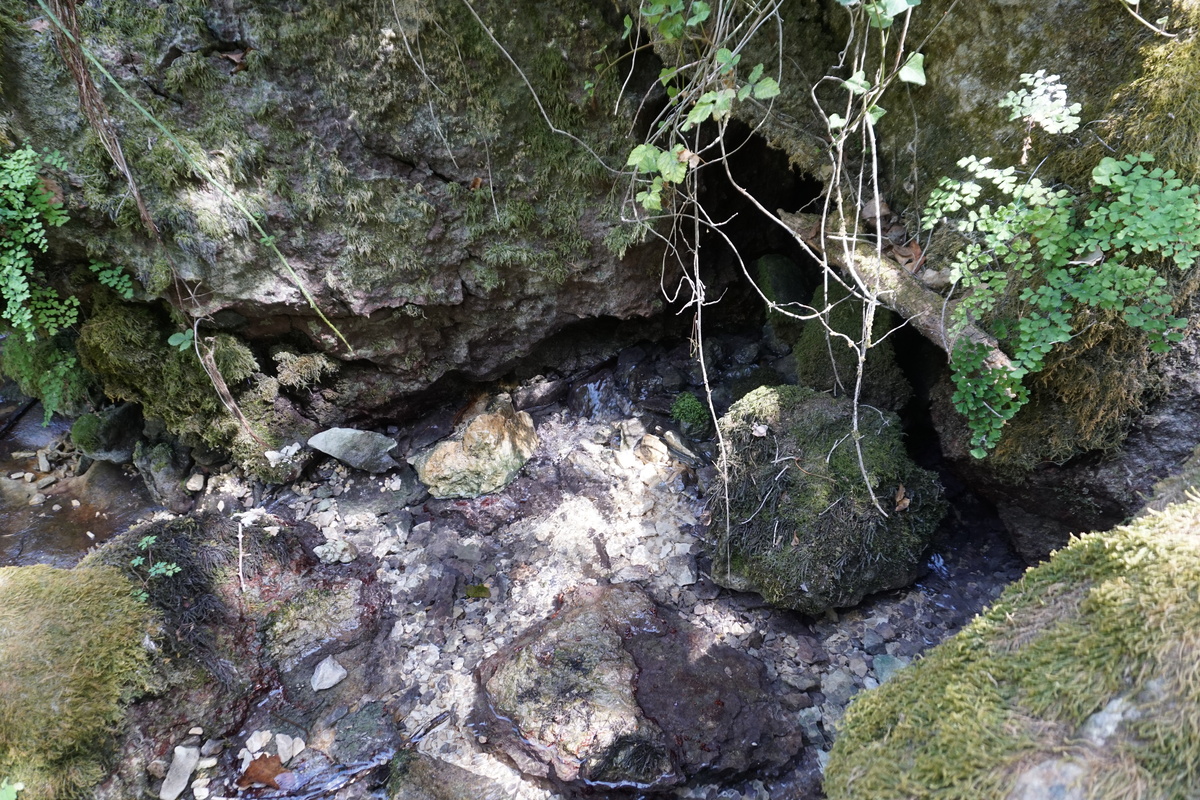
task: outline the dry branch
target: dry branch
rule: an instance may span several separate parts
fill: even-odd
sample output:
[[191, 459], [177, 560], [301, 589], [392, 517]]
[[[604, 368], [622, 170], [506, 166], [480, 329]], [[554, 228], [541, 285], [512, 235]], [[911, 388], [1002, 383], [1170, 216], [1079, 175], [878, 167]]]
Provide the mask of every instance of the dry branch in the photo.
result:
[[779, 210], [779, 217], [798, 239], [818, 253], [822, 253], [832, 265], [850, 279], [854, 276], [876, 295], [879, 302], [896, 312], [920, 333], [948, 354], [952, 352], [956, 344], [964, 339], [984, 346], [989, 351], [984, 363], [988, 368], [1013, 369], [1011, 361], [991, 334], [970, 323], [956, 323], [952, 328], [946, 323], [954, 317], [954, 305], [922, 283], [910, 272], [881, 254], [879, 248], [864, 240], [849, 242], [845, 247], [827, 246], [829, 242], [836, 241], [828, 231], [822, 237], [822, 216], [814, 214], [795, 214]]

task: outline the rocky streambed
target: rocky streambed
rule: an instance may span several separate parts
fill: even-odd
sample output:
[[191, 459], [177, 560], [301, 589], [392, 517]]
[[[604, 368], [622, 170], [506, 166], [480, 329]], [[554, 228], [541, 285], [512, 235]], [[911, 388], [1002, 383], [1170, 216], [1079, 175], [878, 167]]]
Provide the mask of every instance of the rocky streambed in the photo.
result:
[[[233, 470], [194, 468], [194, 511], [181, 518], [162, 511], [88, 557], [88, 562], [126, 566], [147, 536], [156, 536], [157, 559], [178, 561], [183, 578], [150, 579], [150, 600], [165, 605], [167, 660], [154, 691], [130, 706], [118, 763], [96, 796], [227, 797], [552, 798], [556, 797], [819, 798], [821, 768], [845, 707], [855, 693], [871, 690], [964, 624], [1024, 570], [987, 517], [965, 513], [943, 524], [924, 578], [909, 588], [871, 597], [857, 607], [812, 618], [770, 607], [758, 595], [730, 592], [711, 580], [707, 500], [716, 477], [702, 445], [684, 438], [661, 399], [687, 386], [687, 362], [667, 349], [651, 347], [624, 353], [612, 368], [573, 379], [536, 379], [512, 388], [512, 396], [531, 410], [537, 444], [519, 476], [502, 490], [471, 499], [433, 499], [406, 464], [375, 475], [318, 454], [294, 482], [269, 490]], [[404, 456], [446, 433], [454, 419], [450, 410], [389, 432]], [[724, 378], [760, 368], [744, 354], [728, 360]]]

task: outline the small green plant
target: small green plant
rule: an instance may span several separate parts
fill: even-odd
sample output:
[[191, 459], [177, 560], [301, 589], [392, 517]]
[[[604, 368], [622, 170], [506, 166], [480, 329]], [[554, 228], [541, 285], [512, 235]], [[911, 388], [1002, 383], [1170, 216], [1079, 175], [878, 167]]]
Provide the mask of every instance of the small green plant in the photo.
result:
[[107, 262], [91, 261], [89, 265], [90, 270], [96, 274], [98, 281], [118, 294], [123, 300], [132, 300], [134, 296], [134, 290], [131, 277], [121, 267], [114, 267]]
[[66, 168], [62, 158], [58, 153], [40, 154], [27, 144], [0, 159], [0, 297], [3, 301], [0, 318], [30, 342], [40, 330], [52, 335], [75, 322], [79, 303], [74, 297], [63, 301], [53, 289], [38, 286], [35, 277], [34, 253], [47, 251], [46, 228], [64, 225], [68, 218], [60, 200], [43, 179], [42, 173], [46, 167]]
[[[684, 0], [643, 4], [638, 11], [639, 21], [668, 45], [677, 45], [686, 40], [697, 42], [703, 55], [699, 60], [690, 60], [686, 67], [663, 67], [658, 80], [664, 86], [672, 109], [670, 125], [664, 122], [660, 129], [669, 135], [686, 133], [707, 120], [722, 122], [729, 118], [735, 101], [771, 99], [781, 93], [776, 79], [765, 74], [761, 62], [751, 69], [739, 85], [736, 72], [742, 56], [729, 48], [708, 42], [703, 26], [712, 14], [710, 5], [700, 0], [685, 4]], [[664, 192], [684, 182], [690, 168], [695, 168], [701, 163], [700, 156], [681, 143], [673, 143], [666, 150], [650, 140], [636, 146], [628, 156], [625, 166], [634, 168], [635, 179], [641, 187], [634, 198], [645, 210], [662, 210]], [[634, 27], [633, 17], [625, 16], [625, 37], [629, 37]]]
[[671, 407], [671, 415], [680, 425], [690, 427], [696, 430], [702, 430], [711, 426], [711, 417], [708, 409], [693, 393], [685, 392], [678, 395]]
[[[133, 591], [134, 597], [143, 603], [149, 599], [149, 591], [150, 581], [155, 578], [172, 576], [180, 572], [181, 568], [176, 562], [156, 561], [153, 556], [152, 548], [158, 537], [154, 535], [146, 535], [138, 542], [138, 548], [145, 553], [134, 557], [130, 560], [130, 566], [133, 567], [142, 583], [142, 587]], [[144, 577], [141, 571], [145, 568]]]
[[181, 332], [176, 332], [168, 337], [168, 344], [178, 349], [182, 352], [193, 348], [194, 340], [194, 331], [191, 329]]
[[[1092, 170], [1092, 200], [1082, 204], [1068, 190], [1050, 188], [1036, 178], [1021, 179], [1015, 168], [996, 169], [988, 159], [963, 158], [958, 165], [970, 174], [966, 181], [943, 178], [929, 200], [925, 229], [930, 229], [941, 219], [953, 216], [955, 228], [970, 241], [955, 255], [951, 276], [968, 294], [955, 310], [955, 322], [985, 321], [1012, 358], [1012, 368], [989, 367], [983, 362], [988, 350], [977, 342], [961, 343], [952, 352], [955, 406], [967, 417], [972, 436], [972, 455], [981, 459], [998, 441], [1004, 426], [1030, 398], [1022, 379], [1043, 369], [1046, 355], [1076, 334], [1094, 312], [1111, 312], [1149, 336], [1152, 351], [1162, 353], [1181, 338], [1188, 321], [1172, 316], [1172, 298], [1147, 253], [1186, 270], [1200, 257], [1200, 186], [1184, 184], [1172, 171], [1153, 167], [1153, 155], [1143, 153], [1119, 159], [1105, 158]], [[1069, 132], [1078, 126], [1077, 105], [1068, 106], [1056, 76], [1023, 75], [1035, 91], [1010, 94], [1008, 106], [1034, 124], [1052, 132]]]

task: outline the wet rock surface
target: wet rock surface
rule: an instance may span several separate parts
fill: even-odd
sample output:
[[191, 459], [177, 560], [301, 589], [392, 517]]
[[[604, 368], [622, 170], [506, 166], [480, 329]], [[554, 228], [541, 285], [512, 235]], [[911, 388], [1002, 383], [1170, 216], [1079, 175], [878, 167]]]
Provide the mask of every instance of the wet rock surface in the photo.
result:
[[485, 662], [478, 671], [482, 692], [475, 730], [525, 772], [575, 786], [660, 791], [699, 774], [736, 774], [750, 769], [776, 774], [804, 746], [801, 734], [790, 716], [777, 713], [762, 663], [730, 647], [663, 608], [631, 584], [580, 588], [553, 618], [521, 636], [515, 643]]
[[[628, 687], [630, 716], [662, 750], [660, 796], [675, 798], [819, 798], [820, 766], [848, 700], [875, 686], [963, 624], [1023, 568], [1000, 541], [995, 521], [981, 525], [961, 496], [955, 502], [966, 518], [943, 528], [929, 573], [912, 587], [868, 598], [856, 608], [807, 617], [715, 585], [707, 550], [705, 487], [713, 484], [705, 443], [682, 440], [666, 413], [674, 396], [647, 375], [678, 373], [693, 392], [686, 348], [643, 347], [614, 369], [574, 379], [562, 399], [534, 410], [538, 446], [515, 480], [501, 491], [471, 499], [429, 497], [409, 467], [374, 476], [328, 458], [273, 494], [238, 471], [211, 470], [196, 504], [207, 520], [223, 564], [217, 593], [228, 613], [198, 626], [214, 634], [215, 654], [230, 660], [223, 682], [202, 675], [132, 707], [115, 774], [96, 794], [113, 800], [159, 789], [175, 746], [205, 748], [184, 796], [204, 800], [238, 795], [236, 783], [258, 755], [279, 756], [279, 734], [306, 743], [280, 767], [292, 777], [254, 788], [258, 797], [558, 798], [577, 793], [545, 756], [527, 759], [524, 773], [500, 739], [478, 725], [480, 678], [493, 666], [522, 651], [538, 669], [539, 642], [588, 597], [621, 596], [635, 613], [601, 615], [619, 635], [601, 652], [617, 655]], [[330, 656], [347, 671], [338, 684], [314, 692], [313, 671]], [[431, 437], [418, 426], [395, 431], [402, 459]], [[759, 367], [734, 360], [740, 341], [731, 337], [714, 363], [753, 374]], [[341, 541], [354, 550], [353, 560], [322, 563], [316, 548]], [[589, 797], [629, 798], [641, 791], [606, 787], [598, 780]], [[594, 778], [613, 777], [594, 756], [578, 774]], [[569, 406], [576, 397], [590, 398], [589, 417], [578, 416]], [[643, 618], [645, 631], [615, 620]]]

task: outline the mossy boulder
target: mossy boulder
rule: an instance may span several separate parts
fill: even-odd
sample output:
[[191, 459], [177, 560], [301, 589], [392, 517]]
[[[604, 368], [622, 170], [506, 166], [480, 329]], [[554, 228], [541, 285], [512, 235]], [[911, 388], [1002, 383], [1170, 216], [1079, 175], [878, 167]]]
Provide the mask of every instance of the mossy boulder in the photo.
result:
[[[818, 320], [811, 320], [805, 324], [793, 347], [798, 380], [802, 384], [821, 391], [830, 391], [839, 396], [853, 396], [857, 377], [858, 355], [839, 334], [856, 343], [862, 341], [865, 309], [864, 304], [850, 297], [846, 289], [838, 284], [833, 284], [827, 289], [818, 289], [811, 303], [818, 310], [828, 309], [825, 321], [832, 333]], [[872, 347], [868, 350], [864, 368], [860, 398], [861, 402], [887, 410], [900, 410], [912, 396], [912, 389], [896, 362], [892, 338], [887, 338], [887, 334], [900, 323], [896, 315], [885, 308], [877, 308], [871, 329]]]
[[148, 654], [142, 640], [151, 629], [151, 615], [146, 606], [131, 597], [132, 585], [115, 567], [87, 567], [65, 570], [39, 566], [0, 569], [0, 775], [27, 787], [20, 797], [30, 800], [82, 797], [107, 774], [107, 762], [113, 753], [114, 733], [120, 726], [123, 705], [144, 689], [147, 681]]
[[967, 628], [877, 690], [860, 695], [844, 718], [828, 765], [825, 788], [831, 800], [894, 798], [1110, 798], [1125, 797], [1188, 798], [1200, 795], [1200, 630], [1200, 501], [1192, 499], [1113, 531], [1083, 536], [1024, 577]]
[[720, 422], [727, 449], [728, 531], [723, 520], [714, 521], [713, 575], [716, 581], [735, 589], [756, 591], [773, 604], [811, 614], [858, 603], [865, 595], [911, 583], [945, 507], [936, 476], [912, 463], [905, 451], [897, 416], [860, 406], [861, 466], [852, 428], [853, 404], [803, 387], [761, 387], [737, 402]]

